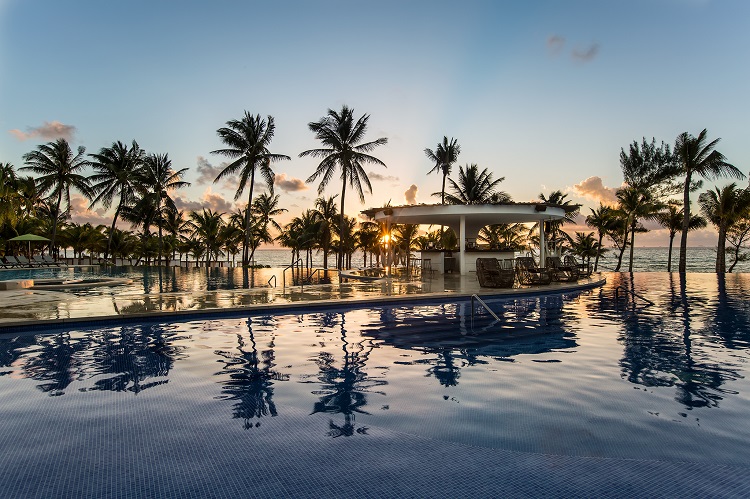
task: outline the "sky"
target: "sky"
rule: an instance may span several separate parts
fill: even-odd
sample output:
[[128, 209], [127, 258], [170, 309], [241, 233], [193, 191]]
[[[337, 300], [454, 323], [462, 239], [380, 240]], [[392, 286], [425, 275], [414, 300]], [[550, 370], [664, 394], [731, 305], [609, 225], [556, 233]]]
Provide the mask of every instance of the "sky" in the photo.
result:
[[[210, 152], [223, 147], [215, 131], [246, 112], [274, 117], [277, 129], [269, 150], [293, 158], [274, 165], [281, 206], [290, 211], [278, 219], [283, 224], [313, 205], [319, 183], [305, 184], [317, 165], [315, 158], [298, 158], [301, 151], [321, 147], [307, 126], [343, 104], [370, 116], [367, 140], [386, 137], [389, 142], [372, 153], [387, 165], [367, 167], [373, 188], [362, 205], [352, 190], [347, 190], [346, 214], [385, 204], [434, 203], [442, 180], [423, 153], [447, 136], [462, 145], [458, 165], [476, 164], [505, 179], [499, 186], [517, 201], [530, 201], [559, 188], [581, 207], [584, 215], [601, 200], [610, 200], [622, 181], [619, 150], [644, 137], [673, 144], [677, 134], [708, 129], [709, 139], [722, 138], [717, 148], [744, 173], [750, 172], [750, 151], [747, 147], [749, 103], [750, 1], [736, 0], [447, 1], [230, 1], [204, 2], [0, 0], [0, 161], [22, 167], [24, 154], [61, 136], [92, 154], [116, 141], [137, 141], [147, 152], [168, 153], [175, 169], [186, 168], [190, 187], [174, 193], [180, 208], [233, 211], [236, 183], [212, 183], [225, 159]], [[111, 213], [75, 195], [73, 206], [75, 222], [111, 223]], [[637, 246], [667, 245], [666, 232], [655, 229], [636, 238]], [[716, 231], [708, 229], [689, 234], [690, 246], [714, 246]], [[334, 177], [324, 195], [340, 194], [341, 182]], [[729, 183], [721, 178], [704, 187]]]

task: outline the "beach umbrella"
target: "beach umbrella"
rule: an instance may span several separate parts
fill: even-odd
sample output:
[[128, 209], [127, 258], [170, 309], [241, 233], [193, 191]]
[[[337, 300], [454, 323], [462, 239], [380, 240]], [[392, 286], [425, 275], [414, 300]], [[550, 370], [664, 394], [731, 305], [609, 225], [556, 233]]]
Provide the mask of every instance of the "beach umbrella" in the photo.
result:
[[29, 258], [31, 254], [31, 242], [49, 242], [50, 240], [48, 238], [34, 234], [28, 233], [23, 235], [21, 235], [10, 239], [7, 241], [18, 242], [28, 242], [29, 254]]

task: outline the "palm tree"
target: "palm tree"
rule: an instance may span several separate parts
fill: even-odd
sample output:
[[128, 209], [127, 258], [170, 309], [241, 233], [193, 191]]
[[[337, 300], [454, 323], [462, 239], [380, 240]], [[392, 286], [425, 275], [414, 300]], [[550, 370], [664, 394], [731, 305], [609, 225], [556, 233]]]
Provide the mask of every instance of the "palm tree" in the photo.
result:
[[141, 168], [145, 157], [145, 153], [134, 140], [130, 148], [119, 141], [113, 143], [111, 147], [102, 148], [98, 154], [88, 154], [94, 160], [90, 163], [94, 170], [94, 174], [89, 177], [92, 192], [95, 196], [91, 202], [90, 209], [100, 202], [105, 209], [109, 209], [115, 197], [120, 196], [110, 229], [106, 250], [104, 256], [106, 260], [109, 255], [115, 226], [122, 208], [133, 201], [138, 183]]
[[89, 179], [80, 173], [89, 163], [84, 157], [85, 147], [79, 146], [75, 155], [66, 139], [61, 138], [53, 142], [39, 145], [35, 151], [25, 154], [23, 158], [27, 166], [21, 168], [21, 170], [27, 170], [39, 175], [36, 180], [41, 196], [49, 193], [49, 197], [55, 200], [55, 210], [51, 219], [53, 223], [50, 248], [54, 250], [61, 204], [64, 198], [66, 206], [65, 214], [70, 211], [70, 188], [75, 188], [85, 196], [90, 197]]
[[[654, 217], [655, 221], [668, 230], [669, 234], [669, 247], [668, 254], [667, 271], [671, 273], [671, 266], [673, 245], [673, 241], [677, 232], [682, 229], [683, 225], [684, 210], [682, 208], [681, 202], [672, 200], [666, 205], [666, 210], [656, 213]], [[691, 215], [691, 219], [688, 225], [690, 231], [706, 227], [707, 223], [705, 219], [698, 215]]]
[[209, 267], [213, 256], [213, 261], [218, 260], [221, 246], [219, 235], [224, 222], [222, 217], [223, 213], [218, 213], [208, 209], [204, 208], [201, 213], [193, 212], [189, 213], [189, 218], [188, 227], [191, 232], [191, 236], [196, 240], [201, 242], [206, 256], [206, 262]]
[[718, 230], [718, 243], [715, 269], [717, 273], [726, 273], [726, 239], [727, 231], [741, 218], [747, 215], [750, 208], [750, 193], [745, 189], [738, 189], [734, 182], [721, 188], [716, 188], [703, 193], [699, 197], [699, 204], [704, 215]]
[[319, 216], [321, 221], [319, 237], [319, 242], [323, 253], [324, 269], [328, 269], [328, 255], [333, 241], [333, 237], [335, 230], [334, 225], [334, 221], [338, 216], [335, 200], [336, 195], [326, 198], [320, 197], [315, 200], [315, 209]]
[[19, 183], [13, 165], [9, 163], [0, 163], [0, 227], [6, 223], [13, 224], [18, 217], [21, 200], [19, 193]]
[[495, 224], [486, 226], [481, 229], [478, 234], [477, 240], [488, 244], [491, 249], [506, 251], [522, 250], [526, 245], [526, 227], [520, 223], [513, 223], [511, 224]]
[[575, 236], [575, 240], [572, 245], [574, 253], [580, 256], [585, 261], [587, 269], [590, 269], [590, 260], [592, 256], [599, 255], [599, 251], [598, 244], [593, 235], [593, 232], [588, 233], [576, 232]]
[[591, 214], [587, 216], [585, 221], [587, 225], [597, 230], [598, 237], [597, 246], [597, 253], [595, 257], [594, 271], [598, 271], [598, 265], [599, 259], [604, 250], [603, 249], [602, 242], [604, 237], [612, 228], [613, 213], [611, 208], [600, 203], [599, 207], [595, 210], [590, 208]]
[[357, 232], [357, 236], [359, 247], [363, 250], [364, 256], [363, 266], [367, 268], [367, 254], [370, 253], [370, 266], [372, 266], [372, 255], [378, 253], [380, 237], [380, 227], [377, 222], [369, 221], [365, 221], [360, 224], [360, 228]]
[[620, 210], [625, 214], [630, 235], [630, 244], [629, 267], [628, 271], [632, 272], [633, 267], [634, 245], [635, 232], [643, 232], [646, 230], [638, 223], [641, 218], [650, 219], [654, 218], [656, 214], [665, 205], [653, 198], [649, 190], [630, 186], [626, 186], [618, 190], [616, 195], [620, 204]]
[[685, 176], [683, 199], [683, 208], [684, 212], [680, 251], [679, 268], [680, 273], [686, 273], [687, 236], [689, 231], [690, 215], [690, 199], [689, 195], [694, 175], [709, 179], [725, 175], [740, 179], [744, 178], [744, 174], [736, 167], [726, 162], [724, 155], [714, 149], [720, 140], [719, 138], [707, 143], [707, 130], [703, 129], [698, 136], [694, 137], [686, 132], [679, 135], [676, 140], [674, 151], [679, 157], [681, 168], [681, 174]]
[[[317, 193], [321, 195], [338, 167], [341, 172], [342, 187], [339, 219], [339, 233], [345, 233], [345, 199], [347, 183], [356, 190], [362, 203], [364, 201], [363, 182], [371, 194], [372, 188], [368, 176], [363, 167], [364, 164], [374, 164], [386, 166], [381, 160], [369, 154], [377, 147], [387, 143], [387, 138], [379, 138], [373, 141], [363, 143], [370, 115], [364, 114], [355, 123], [353, 110], [344, 105], [339, 112], [329, 109], [327, 115], [316, 122], [309, 123], [308, 127], [325, 147], [320, 149], [312, 149], [300, 153], [300, 157], [322, 158], [315, 172], [305, 182], [312, 182], [321, 177]], [[340, 245], [337, 265], [339, 269], [343, 268], [343, 245]]]
[[[188, 232], [186, 225], [185, 215], [183, 211], [169, 209], [165, 210], [164, 223], [164, 228], [173, 239], [175, 241], [172, 245], [172, 260], [174, 260], [175, 252], [179, 249], [176, 241], [179, 241], [180, 237]], [[181, 264], [181, 256], [180, 258], [180, 266]]]
[[[575, 223], [575, 220], [580, 211], [580, 206], [572, 204], [570, 200], [567, 199], [568, 195], [560, 190], [555, 190], [550, 193], [549, 198], [543, 193], [539, 193], [540, 202], [561, 206], [565, 211], [565, 215], [563, 219], [546, 221], [544, 223], [545, 243], [549, 244], [553, 252], [560, 250], [566, 242], [572, 244], [572, 239], [561, 227], [566, 223]], [[539, 224], [534, 225], [538, 230]]]
[[[272, 163], [285, 159], [290, 160], [289, 156], [271, 153], [268, 148], [273, 138], [275, 131], [274, 118], [269, 115], [265, 120], [258, 115], [254, 116], [245, 111], [243, 119], [226, 121], [226, 126], [217, 130], [218, 135], [227, 148], [212, 151], [212, 154], [219, 154], [233, 160], [214, 178], [214, 183], [230, 175], [239, 174], [239, 183], [234, 199], [238, 200], [247, 186], [249, 190], [247, 206], [251, 206], [253, 200], [254, 180], [257, 169], [270, 189], [274, 182], [274, 173], [271, 167]], [[247, 211], [244, 223], [245, 241], [243, 248], [243, 265], [249, 265], [249, 255], [248, 251], [250, 239], [250, 211]]]
[[[453, 192], [445, 195], [449, 204], [466, 205], [498, 203], [510, 201], [510, 197], [506, 192], [496, 190], [499, 184], [504, 181], [504, 177], [494, 180], [491, 173], [486, 168], [479, 172], [477, 164], [472, 164], [465, 167], [459, 167], [459, 177], [457, 183], [452, 179], [448, 179]], [[434, 193], [434, 197], [441, 193]]]
[[269, 232], [269, 226], [281, 233], [282, 228], [272, 217], [279, 215], [287, 211], [285, 208], [279, 208], [280, 195], [275, 195], [272, 187], [270, 192], [260, 194], [254, 201], [250, 210], [254, 216], [254, 220], [255, 232], [260, 236], [258, 240], [251, 241], [251, 249], [250, 260], [252, 261], [256, 248], [260, 242], [272, 242], [273, 240]]
[[149, 191], [147, 195], [154, 207], [154, 219], [157, 225], [159, 244], [158, 254], [159, 264], [161, 264], [163, 255], [163, 235], [162, 231], [167, 210], [177, 210], [171, 197], [170, 191], [189, 186], [191, 183], [181, 180], [188, 167], [177, 171], [173, 170], [167, 154], [150, 154], [144, 160], [141, 177], [144, 186], [148, 187]]
[[419, 225], [415, 224], [396, 224], [393, 231], [395, 242], [395, 246], [402, 257], [408, 272], [410, 268], [410, 258], [411, 250], [414, 245], [417, 235], [418, 235]]
[[451, 138], [450, 143], [445, 135], [441, 144], [439, 143], [434, 151], [428, 148], [424, 150], [425, 156], [436, 164], [427, 174], [435, 172], [443, 175], [442, 176], [441, 204], [445, 204], [445, 188], [446, 178], [451, 174], [452, 165], [456, 162], [461, 150], [456, 139]]

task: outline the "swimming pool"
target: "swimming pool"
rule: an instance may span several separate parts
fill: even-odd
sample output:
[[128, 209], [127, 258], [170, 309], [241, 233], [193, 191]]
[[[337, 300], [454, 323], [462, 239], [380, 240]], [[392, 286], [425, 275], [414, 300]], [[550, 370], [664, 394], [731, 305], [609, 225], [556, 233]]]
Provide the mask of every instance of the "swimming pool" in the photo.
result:
[[[436, 468], [446, 477], [459, 468], [467, 482], [460, 491], [491, 495], [494, 488], [476, 489], [494, 472], [483, 469], [501, 454], [504, 460], [497, 467], [535, 459], [557, 467], [533, 469], [533, 476], [566, 469], [570, 462], [604, 467], [590, 482], [637, 478], [617, 474], [642, 466], [659, 472], [665, 483], [633, 483], [631, 492], [688, 490], [698, 495], [709, 485], [713, 493], [749, 492], [750, 384], [750, 275], [689, 274], [682, 282], [676, 274], [615, 274], [602, 290], [486, 301], [503, 320], [500, 324], [477, 308], [473, 319], [470, 301], [334, 309], [309, 313], [218, 316], [210, 319], [64, 330], [0, 338], [0, 449], [0, 482], [11, 495], [219, 495], [317, 495], [337, 484], [334, 495], [374, 495], [383, 480], [412, 470], [416, 484]], [[616, 286], [655, 302], [613, 300]], [[669, 472], [704, 478], [700, 483], [671, 483]], [[389, 490], [406, 495], [422, 495], [407, 482]], [[565, 492], [564, 476], [546, 492], [556, 494]], [[435, 477], [441, 495], [457, 492]], [[731, 488], [721, 489], [728, 476], [735, 477]], [[522, 488], [515, 478], [505, 475], [501, 479]]]

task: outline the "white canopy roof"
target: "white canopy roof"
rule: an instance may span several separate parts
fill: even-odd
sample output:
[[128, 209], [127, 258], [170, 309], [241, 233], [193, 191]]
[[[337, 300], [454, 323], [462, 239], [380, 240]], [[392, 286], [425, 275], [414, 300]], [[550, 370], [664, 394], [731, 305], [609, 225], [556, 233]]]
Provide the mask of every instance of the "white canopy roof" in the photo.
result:
[[458, 235], [461, 218], [465, 220], [466, 236], [475, 238], [483, 226], [504, 223], [535, 223], [542, 221], [562, 219], [567, 211], [563, 206], [544, 203], [511, 203], [506, 204], [458, 205], [412, 205], [392, 207], [373, 208], [362, 212], [376, 221], [387, 221], [391, 223], [406, 224], [446, 225], [452, 228]]

